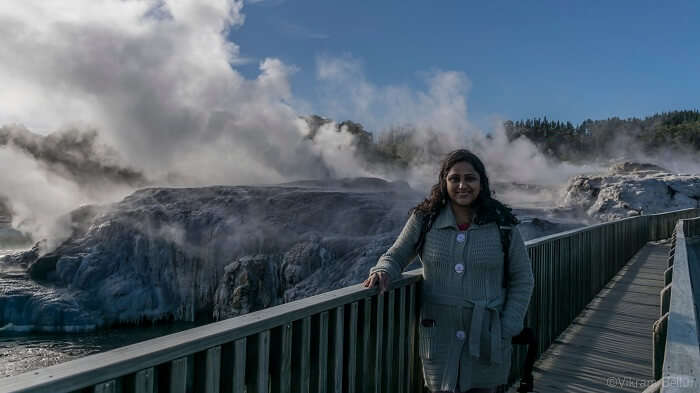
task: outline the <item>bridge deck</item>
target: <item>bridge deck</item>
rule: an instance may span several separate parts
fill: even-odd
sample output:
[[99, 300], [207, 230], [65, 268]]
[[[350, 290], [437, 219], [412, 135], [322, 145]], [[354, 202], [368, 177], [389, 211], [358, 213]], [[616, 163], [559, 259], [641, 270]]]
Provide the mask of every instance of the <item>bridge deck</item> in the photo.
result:
[[653, 382], [652, 359], [652, 325], [660, 315], [660, 293], [664, 285], [664, 271], [667, 265], [670, 242], [649, 242], [632, 258], [561, 335], [536, 363], [534, 373], [535, 391], [540, 393], [581, 392], [641, 392]]

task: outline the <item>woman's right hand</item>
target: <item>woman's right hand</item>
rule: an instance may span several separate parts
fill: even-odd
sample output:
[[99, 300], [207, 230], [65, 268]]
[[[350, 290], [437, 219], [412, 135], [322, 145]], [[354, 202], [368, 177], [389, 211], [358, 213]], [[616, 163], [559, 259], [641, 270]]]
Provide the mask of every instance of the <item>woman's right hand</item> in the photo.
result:
[[363, 283], [363, 285], [368, 288], [378, 286], [381, 293], [385, 292], [388, 288], [389, 284], [389, 277], [387, 273], [383, 272], [373, 272]]

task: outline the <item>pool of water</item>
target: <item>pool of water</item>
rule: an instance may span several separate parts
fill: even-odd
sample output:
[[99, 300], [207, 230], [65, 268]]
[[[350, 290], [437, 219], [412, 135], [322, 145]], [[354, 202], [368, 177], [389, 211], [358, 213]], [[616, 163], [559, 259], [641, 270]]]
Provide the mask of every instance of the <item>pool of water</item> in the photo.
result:
[[61, 363], [92, 354], [109, 350], [188, 329], [198, 325], [191, 323], [176, 323], [167, 325], [143, 327], [132, 327], [100, 330], [89, 333], [71, 334], [24, 334], [5, 332], [0, 331], [0, 378], [21, 374], [29, 371]]
[[[0, 326], [0, 379], [24, 373], [33, 370], [65, 362], [92, 354], [106, 351], [127, 345], [174, 333], [197, 326], [193, 323], [178, 322], [166, 325], [115, 328], [111, 329], [103, 329], [87, 333], [21, 333], [11, 331]], [[22, 250], [5, 248], [0, 250], [0, 257], [17, 252]], [[9, 280], [6, 272], [0, 272], [0, 279]], [[0, 292], [4, 285], [0, 280]]]

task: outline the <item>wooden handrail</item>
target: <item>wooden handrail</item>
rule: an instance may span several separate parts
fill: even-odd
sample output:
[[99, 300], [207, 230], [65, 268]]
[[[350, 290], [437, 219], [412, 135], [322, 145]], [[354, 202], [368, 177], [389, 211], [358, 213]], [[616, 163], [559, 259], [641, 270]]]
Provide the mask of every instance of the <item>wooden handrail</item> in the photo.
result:
[[675, 232], [674, 254], [672, 259], [673, 275], [665, 341], [663, 365], [661, 373], [662, 384], [661, 393], [692, 392], [700, 392], [700, 344], [698, 338], [697, 306], [695, 300], [695, 295], [692, 283], [700, 278], [700, 268], [696, 265], [698, 261], [691, 265], [688, 254], [687, 238], [700, 234], [700, 218], [689, 220], [682, 220], [678, 222]]

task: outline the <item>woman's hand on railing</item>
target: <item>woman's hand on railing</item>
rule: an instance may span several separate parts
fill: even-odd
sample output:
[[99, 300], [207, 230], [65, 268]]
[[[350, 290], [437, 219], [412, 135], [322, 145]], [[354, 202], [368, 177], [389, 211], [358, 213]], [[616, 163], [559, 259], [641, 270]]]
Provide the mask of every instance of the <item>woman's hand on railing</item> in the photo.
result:
[[389, 275], [384, 272], [373, 272], [363, 283], [364, 286], [369, 288], [373, 287], [378, 286], [381, 293], [385, 292], [388, 288], [389, 284]]

